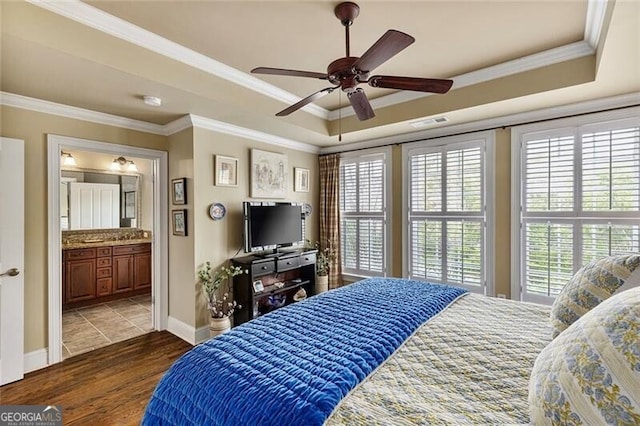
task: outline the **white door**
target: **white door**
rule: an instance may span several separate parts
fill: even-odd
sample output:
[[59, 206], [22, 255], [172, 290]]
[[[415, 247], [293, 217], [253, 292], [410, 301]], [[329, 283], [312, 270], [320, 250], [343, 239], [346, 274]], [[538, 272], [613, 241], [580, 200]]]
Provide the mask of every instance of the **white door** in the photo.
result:
[[120, 228], [120, 186], [116, 184], [103, 184], [91, 183], [69, 182], [69, 217], [70, 229], [74, 230], [81, 229]]
[[24, 276], [23, 272], [24, 252], [24, 141], [15, 139], [0, 138], [0, 385], [22, 379], [24, 374]]

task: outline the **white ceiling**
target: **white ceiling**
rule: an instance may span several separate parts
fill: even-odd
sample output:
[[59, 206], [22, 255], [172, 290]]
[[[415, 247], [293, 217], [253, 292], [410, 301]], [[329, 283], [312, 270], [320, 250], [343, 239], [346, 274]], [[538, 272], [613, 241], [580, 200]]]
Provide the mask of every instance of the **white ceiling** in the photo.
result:
[[[166, 124], [188, 113], [280, 137], [321, 146], [337, 145], [339, 103], [348, 104], [336, 91], [314, 105], [282, 119], [273, 115], [295, 101], [329, 85], [321, 80], [248, 74], [253, 67], [262, 66], [325, 72], [328, 63], [344, 55], [344, 29], [332, 13], [337, 1], [157, 1], [44, 2], [34, 3], [2, 1], [2, 56], [0, 88], [5, 92], [158, 124]], [[517, 112], [640, 91], [640, 2], [619, 0], [615, 4], [602, 1], [465, 1], [360, 1], [360, 14], [351, 28], [351, 55], [360, 55], [390, 27], [411, 34], [417, 41], [374, 71], [378, 74], [454, 79], [454, 88], [449, 94], [432, 96], [364, 87], [376, 112], [376, 119], [359, 123], [348, 106], [340, 111], [345, 143], [415, 131], [407, 122], [424, 117], [446, 115], [452, 125]], [[140, 99], [145, 93], [163, 98], [162, 108], [145, 106]]]

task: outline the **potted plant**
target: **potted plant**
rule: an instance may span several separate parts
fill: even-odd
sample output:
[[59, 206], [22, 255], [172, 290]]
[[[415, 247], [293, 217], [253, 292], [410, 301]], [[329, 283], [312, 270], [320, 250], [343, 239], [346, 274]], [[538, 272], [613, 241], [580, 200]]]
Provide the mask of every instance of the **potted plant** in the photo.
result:
[[317, 295], [328, 290], [328, 276], [332, 265], [336, 258], [336, 253], [330, 241], [327, 241], [326, 245], [322, 246], [319, 242], [314, 243], [317, 250], [316, 271], [316, 278], [315, 291]]
[[203, 293], [207, 299], [207, 306], [211, 316], [210, 327], [210, 336], [214, 337], [227, 331], [231, 328], [230, 318], [237, 309], [241, 309], [241, 305], [237, 304], [235, 300], [230, 299], [228, 291], [223, 291], [221, 297], [218, 296], [218, 291], [222, 284], [230, 278], [244, 273], [248, 273], [248, 271], [236, 266], [229, 267], [223, 266], [213, 272], [210, 261], [206, 261], [203, 267], [198, 272], [198, 279], [203, 288]]

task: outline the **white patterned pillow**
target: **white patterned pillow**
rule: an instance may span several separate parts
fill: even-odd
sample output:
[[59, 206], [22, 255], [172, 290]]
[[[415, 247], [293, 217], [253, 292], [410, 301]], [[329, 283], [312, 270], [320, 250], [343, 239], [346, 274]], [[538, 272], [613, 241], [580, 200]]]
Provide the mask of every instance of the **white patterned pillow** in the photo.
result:
[[590, 262], [583, 266], [568, 282], [554, 301], [551, 310], [551, 325], [554, 338], [587, 312], [617, 292], [640, 285], [640, 255], [634, 254], [616, 256], [604, 257]]
[[529, 388], [530, 419], [532, 424], [552, 424], [575, 425], [615, 424], [640, 425], [640, 287], [615, 294], [579, 319], [549, 344], [536, 359], [530, 379]]

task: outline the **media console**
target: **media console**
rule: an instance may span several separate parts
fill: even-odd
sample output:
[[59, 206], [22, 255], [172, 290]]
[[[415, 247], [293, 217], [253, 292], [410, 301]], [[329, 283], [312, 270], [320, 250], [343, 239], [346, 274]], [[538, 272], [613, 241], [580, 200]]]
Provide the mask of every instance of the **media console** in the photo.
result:
[[299, 251], [282, 252], [265, 257], [261, 255], [251, 255], [232, 259], [232, 264], [247, 270], [248, 274], [237, 275], [233, 279], [234, 299], [243, 307], [234, 313], [234, 325], [238, 325], [278, 308], [294, 302], [294, 296], [302, 287], [305, 291], [308, 298], [314, 294], [316, 271], [316, 256], [317, 250], [297, 250]]

